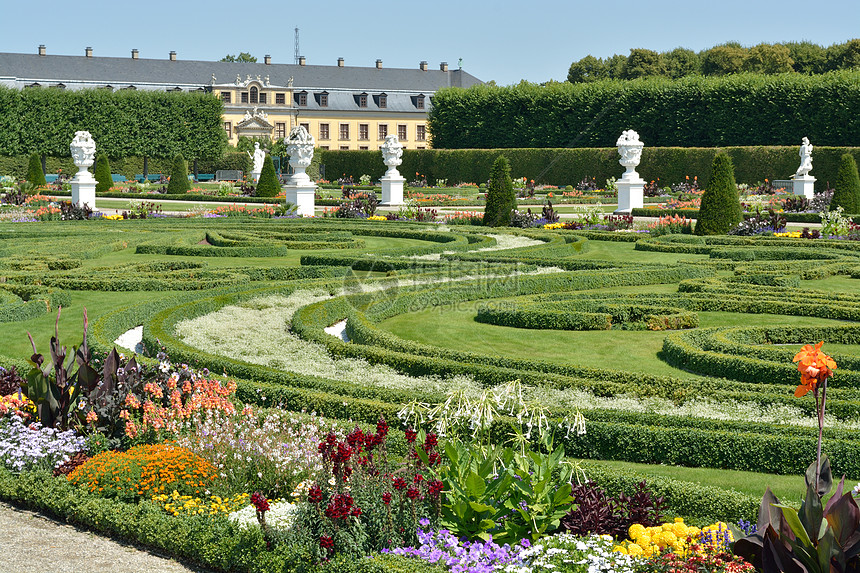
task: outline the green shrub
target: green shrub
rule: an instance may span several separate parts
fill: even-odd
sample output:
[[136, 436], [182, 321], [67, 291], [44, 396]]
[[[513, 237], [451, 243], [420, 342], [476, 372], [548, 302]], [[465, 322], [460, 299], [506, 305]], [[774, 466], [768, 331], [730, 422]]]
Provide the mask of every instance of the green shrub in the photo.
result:
[[109, 191], [113, 184], [110, 165], [107, 155], [103, 154], [99, 154], [96, 160], [95, 171], [95, 178], [97, 181], [96, 192], [100, 193]]
[[494, 164], [491, 172], [483, 221], [484, 225], [493, 227], [510, 225], [512, 210], [516, 209], [516, 198], [510, 174], [510, 164], [506, 157], [499, 155]]
[[860, 213], [860, 178], [856, 162], [854, 158], [851, 154], [846, 153], [841, 157], [838, 174], [836, 179], [834, 195], [829, 208], [833, 210], [842, 205], [845, 212], [851, 214]]
[[698, 235], [706, 235], [725, 234], [743, 220], [742, 210], [737, 191], [731, 158], [727, 154], [718, 153], [714, 159], [711, 179], [703, 195], [697, 221], [694, 232]]
[[187, 165], [182, 154], [177, 154], [174, 158], [170, 179], [168, 186], [167, 192], [171, 194], [183, 194], [190, 190], [190, 184], [188, 177]]
[[271, 156], [268, 153], [265, 158], [263, 166], [256, 189], [256, 196], [261, 197], [274, 197], [278, 196], [281, 190], [281, 186], [277, 176]]
[[30, 157], [28, 166], [27, 177], [27, 181], [35, 185], [45, 185], [47, 184], [44, 172], [43, 172], [39, 154], [33, 153]]

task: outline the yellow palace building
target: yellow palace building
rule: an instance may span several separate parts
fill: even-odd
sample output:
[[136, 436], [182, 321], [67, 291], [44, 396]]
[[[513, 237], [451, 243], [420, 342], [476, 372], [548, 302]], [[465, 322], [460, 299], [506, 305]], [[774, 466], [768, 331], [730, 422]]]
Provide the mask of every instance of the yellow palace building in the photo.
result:
[[0, 84], [20, 89], [31, 87], [51, 87], [63, 89], [84, 89], [89, 88], [208, 92], [221, 99], [224, 107], [224, 129], [234, 146], [240, 136], [284, 138], [293, 126], [304, 125], [315, 139], [318, 147], [328, 149], [378, 149], [388, 134], [396, 134], [406, 149], [422, 149], [430, 146], [426, 123], [434, 92], [448, 86], [467, 87], [482, 82], [462, 69], [450, 69], [445, 61], [433, 70], [424, 60], [414, 69], [385, 68], [381, 59], [372, 67], [347, 66], [343, 58], [338, 59], [336, 65], [308, 65], [302, 56], [297, 64], [276, 64], [267, 54], [262, 63], [183, 61], [172, 50], [165, 59], [142, 59], [136, 49], [127, 57], [94, 57], [92, 48], [86, 48], [83, 56], [49, 55], [42, 44], [35, 54], [0, 53]]

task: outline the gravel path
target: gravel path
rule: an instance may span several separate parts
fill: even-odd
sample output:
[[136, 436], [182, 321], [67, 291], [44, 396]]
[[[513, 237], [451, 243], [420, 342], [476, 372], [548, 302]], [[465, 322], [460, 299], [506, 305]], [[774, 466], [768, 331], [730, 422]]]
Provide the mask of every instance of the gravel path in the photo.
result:
[[4, 554], [0, 561], [0, 573], [148, 573], [207, 573], [204, 569], [190, 568], [170, 559], [159, 556], [131, 545], [123, 544], [81, 529], [55, 521], [36, 512], [26, 511], [0, 501], [0, 547]]

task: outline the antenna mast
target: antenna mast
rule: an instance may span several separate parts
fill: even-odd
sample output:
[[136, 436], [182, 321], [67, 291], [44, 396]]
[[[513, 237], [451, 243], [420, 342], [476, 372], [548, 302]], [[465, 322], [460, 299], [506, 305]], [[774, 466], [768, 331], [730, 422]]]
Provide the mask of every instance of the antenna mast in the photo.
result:
[[294, 62], [296, 65], [299, 64], [300, 51], [299, 36], [299, 29], [297, 26], [294, 31], [295, 35], [294, 46]]

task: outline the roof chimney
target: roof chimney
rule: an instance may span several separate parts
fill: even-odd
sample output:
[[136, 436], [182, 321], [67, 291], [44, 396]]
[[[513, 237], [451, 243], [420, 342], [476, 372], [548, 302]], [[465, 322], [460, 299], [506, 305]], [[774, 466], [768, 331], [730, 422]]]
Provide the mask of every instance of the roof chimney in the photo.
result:
[[135, 60], [139, 59], [139, 53], [138, 49], [132, 49], [131, 52], [131, 58]]
[[428, 69], [428, 62], [426, 61], [421, 61], [419, 65], [420, 70], [423, 71], [427, 71]]
[[264, 63], [267, 65], [271, 65], [271, 55], [268, 55], [268, 54], [264, 56]]
[[86, 47], [85, 52], [85, 56], [88, 58], [92, 58], [93, 56], [93, 51], [92, 47]]
[[339, 67], [343, 67], [345, 66], [345, 62], [343, 57], [339, 57], [337, 61], [338, 68]]
[[377, 59], [376, 62], [376, 68], [378, 69], [382, 69], [382, 61], [381, 59]]
[[305, 66], [306, 64], [306, 60], [305, 56], [299, 56], [298, 62], [300, 66]]
[[176, 51], [170, 51], [169, 53], [169, 57], [170, 61], [176, 61]]
[[449, 67], [447, 62], [442, 62], [440, 65], [440, 70], [444, 72], [448, 72], [449, 71]]
[[46, 54], [46, 46], [43, 44], [38, 46], [38, 55], [41, 56], [45, 56]]

